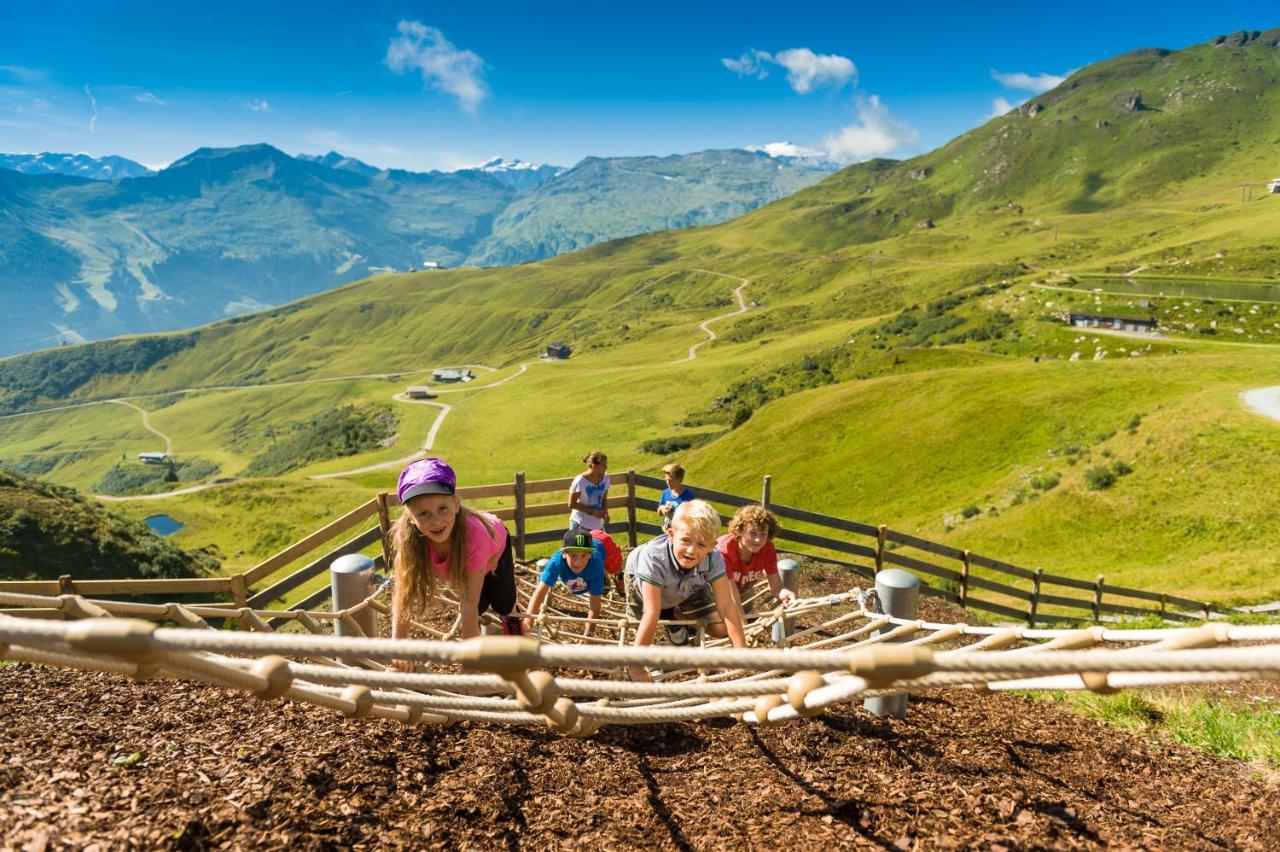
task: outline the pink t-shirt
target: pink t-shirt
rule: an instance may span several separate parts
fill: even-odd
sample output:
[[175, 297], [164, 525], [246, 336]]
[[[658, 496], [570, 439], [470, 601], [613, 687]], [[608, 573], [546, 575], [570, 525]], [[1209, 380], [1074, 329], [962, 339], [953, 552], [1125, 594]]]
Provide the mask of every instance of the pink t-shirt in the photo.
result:
[[[508, 533], [502, 521], [492, 514], [472, 510], [467, 522], [467, 549], [465, 570], [489, 573], [496, 567], [498, 557], [502, 554], [507, 542]], [[450, 555], [438, 556], [432, 548], [428, 547], [433, 567], [441, 578], [447, 580], [449, 576], [449, 563]], [[480, 514], [488, 521], [491, 529], [487, 528]]]
[[728, 575], [740, 588], [762, 579], [769, 574], [776, 574], [778, 570], [776, 550], [772, 541], [766, 542], [762, 549], [754, 555], [750, 562], [743, 561], [735, 538], [730, 534], [726, 534], [717, 539], [716, 548], [723, 557]]

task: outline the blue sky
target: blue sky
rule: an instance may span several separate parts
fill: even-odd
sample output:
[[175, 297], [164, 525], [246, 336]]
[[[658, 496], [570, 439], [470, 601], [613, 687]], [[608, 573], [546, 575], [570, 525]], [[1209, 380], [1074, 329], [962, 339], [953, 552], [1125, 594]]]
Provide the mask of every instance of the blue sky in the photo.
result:
[[1140, 47], [1180, 48], [1234, 30], [1280, 27], [1280, 7], [1259, 2], [1204, 2], [1029, 4], [686, 2], [475, 3], [445, 2], [278, 3], [229, 0], [198, 9], [168, 3], [44, 1], [0, 4], [0, 151], [117, 154], [161, 166], [199, 147], [268, 142], [292, 154], [338, 150], [376, 165], [422, 170], [456, 168], [498, 156], [571, 166], [584, 156], [657, 155], [789, 141], [848, 162], [873, 156], [907, 156], [936, 147], [1083, 65]]

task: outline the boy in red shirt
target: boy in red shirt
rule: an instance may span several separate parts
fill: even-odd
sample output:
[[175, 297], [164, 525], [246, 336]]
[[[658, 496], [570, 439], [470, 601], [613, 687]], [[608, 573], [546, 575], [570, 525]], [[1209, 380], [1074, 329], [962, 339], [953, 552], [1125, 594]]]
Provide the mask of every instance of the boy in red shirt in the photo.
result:
[[731, 587], [740, 605], [749, 588], [760, 579], [767, 579], [774, 598], [785, 606], [795, 600], [795, 594], [783, 588], [778, 571], [776, 550], [773, 541], [780, 527], [775, 516], [761, 505], [755, 504], [741, 507], [729, 523], [729, 533], [717, 539], [716, 547], [724, 560]]

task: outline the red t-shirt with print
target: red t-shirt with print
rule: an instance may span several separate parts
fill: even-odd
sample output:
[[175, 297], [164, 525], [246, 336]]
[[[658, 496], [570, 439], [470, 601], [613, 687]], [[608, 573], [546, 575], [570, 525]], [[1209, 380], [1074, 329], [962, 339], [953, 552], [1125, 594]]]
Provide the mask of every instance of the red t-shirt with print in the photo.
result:
[[740, 588], [756, 582], [767, 575], [776, 574], [778, 570], [776, 549], [772, 541], [768, 541], [752, 558], [750, 562], [744, 562], [739, 552], [737, 541], [731, 534], [726, 534], [717, 539], [716, 548], [723, 557], [728, 575]]

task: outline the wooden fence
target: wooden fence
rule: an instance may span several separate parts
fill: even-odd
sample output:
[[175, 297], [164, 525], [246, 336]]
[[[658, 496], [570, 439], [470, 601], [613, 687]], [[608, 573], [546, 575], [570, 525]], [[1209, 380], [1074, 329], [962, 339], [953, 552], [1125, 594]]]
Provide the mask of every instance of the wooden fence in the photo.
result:
[[[1108, 584], [1101, 574], [1092, 582], [1022, 567], [880, 526], [864, 524], [772, 502], [770, 477], [766, 476], [759, 499], [691, 486], [698, 496], [718, 507], [725, 522], [736, 507], [761, 502], [783, 521], [778, 548], [846, 568], [869, 581], [883, 567], [899, 567], [922, 577], [921, 593], [1010, 620], [1027, 622], [1096, 622], [1108, 616], [1157, 616], [1166, 620], [1198, 621], [1220, 611], [1208, 602]], [[223, 607], [265, 609], [323, 575], [334, 558], [371, 549], [381, 542], [375, 563], [385, 568], [389, 551], [390, 510], [399, 504], [395, 494], [381, 494], [242, 573], [221, 577], [174, 579], [77, 580], [68, 575], [55, 580], [0, 581], [0, 591], [44, 595], [77, 594], [88, 597], [191, 596], [221, 598]], [[529, 546], [560, 541], [567, 519], [567, 492], [573, 478], [528, 481], [521, 472], [512, 483], [459, 488], [458, 495], [510, 522], [517, 557], [526, 558]], [[634, 548], [642, 535], [658, 535], [659, 524], [639, 519], [643, 510], [656, 519], [657, 500], [639, 491], [661, 492], [663, 480], [630, 471], [617, 478], [607, 507], [625, 511], [625, 519], [610, 520], [606, 532], [625, 535]], [[288, 609], [315, 609], [330, 599], [328, 584], [292, 604]], [[14, 615], [61, 617], [60, 611], [0, 610]], [[558, 497], [538, 502], [530, 498], [554, 494]]]

